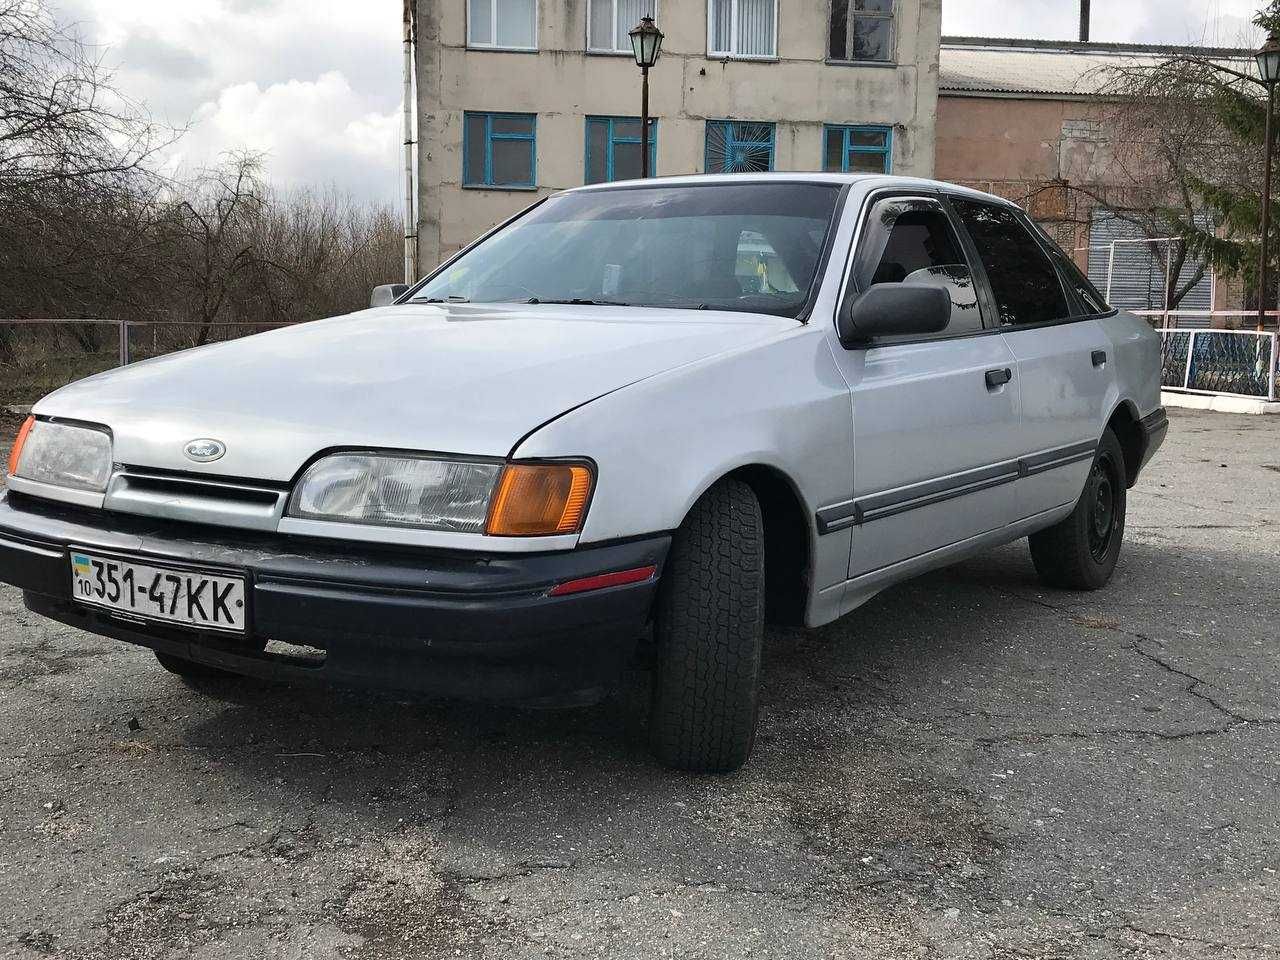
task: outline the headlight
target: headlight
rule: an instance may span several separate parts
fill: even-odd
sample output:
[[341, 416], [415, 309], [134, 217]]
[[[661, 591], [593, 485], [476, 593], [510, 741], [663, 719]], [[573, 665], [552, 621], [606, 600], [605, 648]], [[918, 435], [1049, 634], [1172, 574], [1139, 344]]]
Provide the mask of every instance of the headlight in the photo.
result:
[[11, 456], [10, 471], [14, 476], [51, 485], [100, 493], [105, 491], [112, 472], [112, 439], [107, 429], [30, 418], [23, 426]]
[[593, 481], [590, 467], [580, 463], [505, 464], [401, 454], [342, 453], [320, 459], [307, 470], [297, 484], [289, 508], [289, 515], [297, 518], [397, 526], [500, 536], [533, 536], [579, 532]]

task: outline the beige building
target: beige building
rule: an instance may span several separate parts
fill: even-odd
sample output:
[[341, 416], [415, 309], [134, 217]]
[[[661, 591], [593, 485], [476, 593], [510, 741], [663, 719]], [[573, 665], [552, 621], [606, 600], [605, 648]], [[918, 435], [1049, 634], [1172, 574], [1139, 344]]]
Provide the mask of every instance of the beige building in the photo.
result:
[[[1179, 309], [1203, 311], [1240, 306], [1238, 292], [1216, 282], [1211, 271], [1168, 236], [1172, 229], [1155, 224], [1145, 228], [1106, 213], [1099, 198], [1123, 204], [1126, 191], [1144, 174], [1129, 155], [1119, 159], [1111, 123], [1117, 106], [1104, 95], [1109, 71], [1118, 66], [1150, 64], [1181, 54], [1213, 57], [1240, 71], [1251, 69], [1252, 51], [1232, 48], [1179, 47], [1075, 41], [945, 37], [941, 40], [937, 126], [937, 177], [1003, 196], [1020, 204], [1070, 252], [1115, 305], [1138, 310], [1163, 310], [1168, 289]], [[1180, 320], [1183, 326], [1210, 323], [1207, 316]]]
[[428, 269], [490, 227], [551, 191], [591, 183], [640, 175], [640, 74], [630, 54], [627, 32], [644, 14], [653, 14], [665, 37], [661, 58], [651, 73], [652, 163], [655, 176], [745, 170], [880, 170], [909, 175], [932, 176], [941, 0], [422, 0], [417, 4], [416, 67], [418, 109], [418, 268]]

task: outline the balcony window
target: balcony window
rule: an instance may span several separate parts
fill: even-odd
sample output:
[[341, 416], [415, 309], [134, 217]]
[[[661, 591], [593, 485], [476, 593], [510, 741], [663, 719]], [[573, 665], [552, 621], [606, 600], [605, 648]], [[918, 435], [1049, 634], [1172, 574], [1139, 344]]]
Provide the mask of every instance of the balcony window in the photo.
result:
[[708, 55], [714, 57], [737, 58], [777, 58], [777, 0], [708, 0]]
[[519, 50], [533, 50], [537, 49], [536, 24], [537, 0], [468, 0], [468, 47]]
[[706, 131], [705, 168], [706, 173], [762, 172], [772, 170], [774, 163], [775, 124], [744, 121], [708, 121]]
[[[586, 123], [585, 183], [597, 183], [640, 178], [642, 174], [641, 120], [635, 117], [587, 117]], [[657, 122], [650, 119], [650, 175], [656, 175], [656, 154]]]
[[890, 173], [891, 167], [892, 133], [888, 126], [825, 126], [824, 131], [824, 171], [851, 173]]
[[828, 56], [829, 60], [847, 62], [893, 62], [893, 0], [831, 0], [830, 30]]
[[467, 187], [484, 187], [496, 189], [533, 189], [536, 183], [536, 116], [532, 114], [465, 112], [464, 117], [463, 160], [463, 185]]
[[656, 0], [589, 0], [587, 48], [590, 52], [632, 54], [632, 45], [628, 34], [645, 16], [656, 17]]

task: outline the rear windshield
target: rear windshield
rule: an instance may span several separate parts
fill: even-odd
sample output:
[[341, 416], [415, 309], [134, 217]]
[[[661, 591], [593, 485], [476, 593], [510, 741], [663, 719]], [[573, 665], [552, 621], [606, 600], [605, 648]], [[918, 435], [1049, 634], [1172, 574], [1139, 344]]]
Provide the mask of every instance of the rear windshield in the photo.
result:
[[460, 257], [415, 293], [416, 301], [563, 303], [587, 302], [648, 307], [683, 307], [798, 316], [809, 296], [839, 197], [839, 185], [753, 182], [745, 183], [609, 189], [556, 195]]

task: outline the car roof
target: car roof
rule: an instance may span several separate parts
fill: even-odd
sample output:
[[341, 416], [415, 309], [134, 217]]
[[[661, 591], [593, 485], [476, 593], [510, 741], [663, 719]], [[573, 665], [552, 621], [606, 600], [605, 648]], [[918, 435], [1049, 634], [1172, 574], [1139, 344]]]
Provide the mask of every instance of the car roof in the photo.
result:
[[842, 185], [850, 184], [858, 186], [865, 192], [881, 189], [911, 189], [948, 192], [1009, 206], [1015, 206], [1008, 199], [953, 183], [931, 179], [879, 174], [854, 174], [799, 171], [777, 171], [773, 172], [687, 175], [651, 178], [647, 180], [631, 180], [594, 184], [572, 188], [563, 192], [590, 192], [660, 186], [665, 187], [782, 183], [805, 183]]

